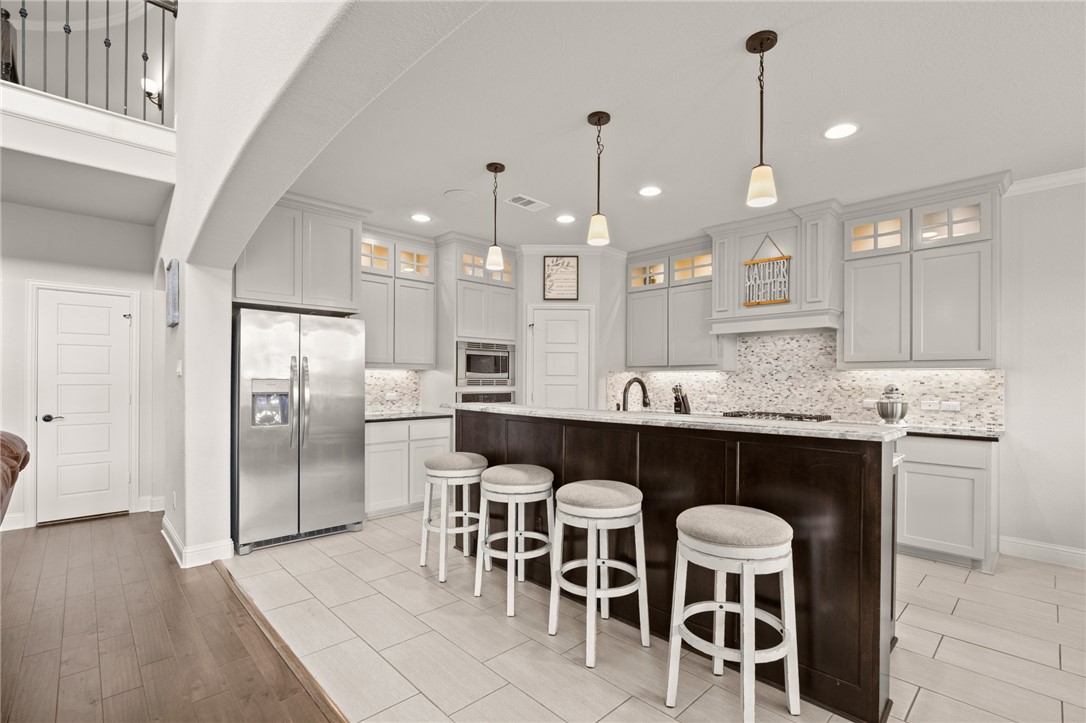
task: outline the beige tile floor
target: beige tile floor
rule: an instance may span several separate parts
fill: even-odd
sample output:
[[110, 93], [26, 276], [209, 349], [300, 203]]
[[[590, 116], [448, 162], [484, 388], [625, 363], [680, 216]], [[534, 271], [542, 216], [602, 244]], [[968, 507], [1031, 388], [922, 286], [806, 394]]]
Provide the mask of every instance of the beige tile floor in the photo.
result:
[[[504, 616], [504, 574], [497, 569], [485, 578], [483, 597], [473, 597], [474, 560], [451, 550], [447, 583], [436, 580], [436, 536], [432, 536], [430, 567], [418, 567], [417, 513], [372, 520], [363, 531], [263, 550], [226, 562], [242, 587], [351, 721], [683, 721], [740, 721], [738, 675], [713, 676], [708, 662], [696, 654], [683, 656], [677, 707], [665, 709], [662, 699], [666, 676], [666, 643], [654, 637], [650, 650], [641, 648], [636, 629], [614, 620], [600, 622], [596, 669], [584, 668], [584, 606], [563, 598], [558, 636], [546, 635], [547, 590], [530, 582], [517, 585], [516, 617]], [[892, 719], [912, 723], [973, 721], [1086, 722], [1086, 574], [1080, 570], [1010, 557], [1002, 558], [996, 575], [899, 555], [897, 612], [899, 644], [891, 656]], [[758, 720], [789, 720], [781, 691], [758, 684]], [[814, 723], [841, 720], [805, 701], [799, 721]]]

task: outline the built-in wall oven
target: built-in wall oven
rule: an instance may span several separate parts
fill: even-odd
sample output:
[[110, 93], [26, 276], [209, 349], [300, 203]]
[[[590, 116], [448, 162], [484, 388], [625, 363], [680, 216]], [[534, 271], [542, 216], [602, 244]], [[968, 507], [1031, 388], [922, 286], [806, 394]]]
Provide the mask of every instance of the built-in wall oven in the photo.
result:
[[457, 386], [514, 386], [515, 345], [490, 343], [459, 341], [457, 345]]
[[511, 404], [515, 402], [515, 392], [511, 390], [507, 391], [467, 392], [460, 392], [456, 393], [456, 401], [459, 403], [483, 403], [487, 404], [504, 403], [509, 403]]

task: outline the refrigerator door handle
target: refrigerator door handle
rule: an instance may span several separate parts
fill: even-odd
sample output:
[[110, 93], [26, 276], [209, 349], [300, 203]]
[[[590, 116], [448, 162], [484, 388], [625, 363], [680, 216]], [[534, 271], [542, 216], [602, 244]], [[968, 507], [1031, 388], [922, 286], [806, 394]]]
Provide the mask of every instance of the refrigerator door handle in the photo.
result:
[[309, 364], [307, 356], [302, 356], [302, 362], [301, 385], [302, 392], [301, 407], [302, 407], [301, 434], [301, 439], [300, 446], [304, 447], [308, 435], [310, 404], [309, 371]]
[[290, 448], [294, 447], [297, 434], [296, 426], [297, 408], [298, 361], [296, 356], [291, 356], [290, 367], [290, 380], [288, 396], [289, 404], [290, 432], [290, 440], [289, 444]]

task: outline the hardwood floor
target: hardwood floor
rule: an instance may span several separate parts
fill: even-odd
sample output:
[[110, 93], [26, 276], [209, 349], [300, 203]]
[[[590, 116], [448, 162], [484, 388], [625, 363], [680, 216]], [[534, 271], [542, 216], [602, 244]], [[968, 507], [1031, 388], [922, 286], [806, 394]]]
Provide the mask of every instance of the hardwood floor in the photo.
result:
[[181, 570], [160, 535], [162, 513], [139, 513], [130, 515], [7, 532], [0, 535], [0, 723], [34, 721], [323, 721], [327, 720], [213, 565]]

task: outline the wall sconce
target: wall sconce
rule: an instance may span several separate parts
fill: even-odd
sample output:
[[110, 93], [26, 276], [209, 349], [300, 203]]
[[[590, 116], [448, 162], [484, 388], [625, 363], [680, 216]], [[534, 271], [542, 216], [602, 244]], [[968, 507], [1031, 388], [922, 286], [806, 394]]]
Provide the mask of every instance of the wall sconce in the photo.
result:
[[162, 89], [158, 82], [148, 78], [141, 79], [141, 86], [144, 92], [145, 97], [153, 104], [162, 111]]

